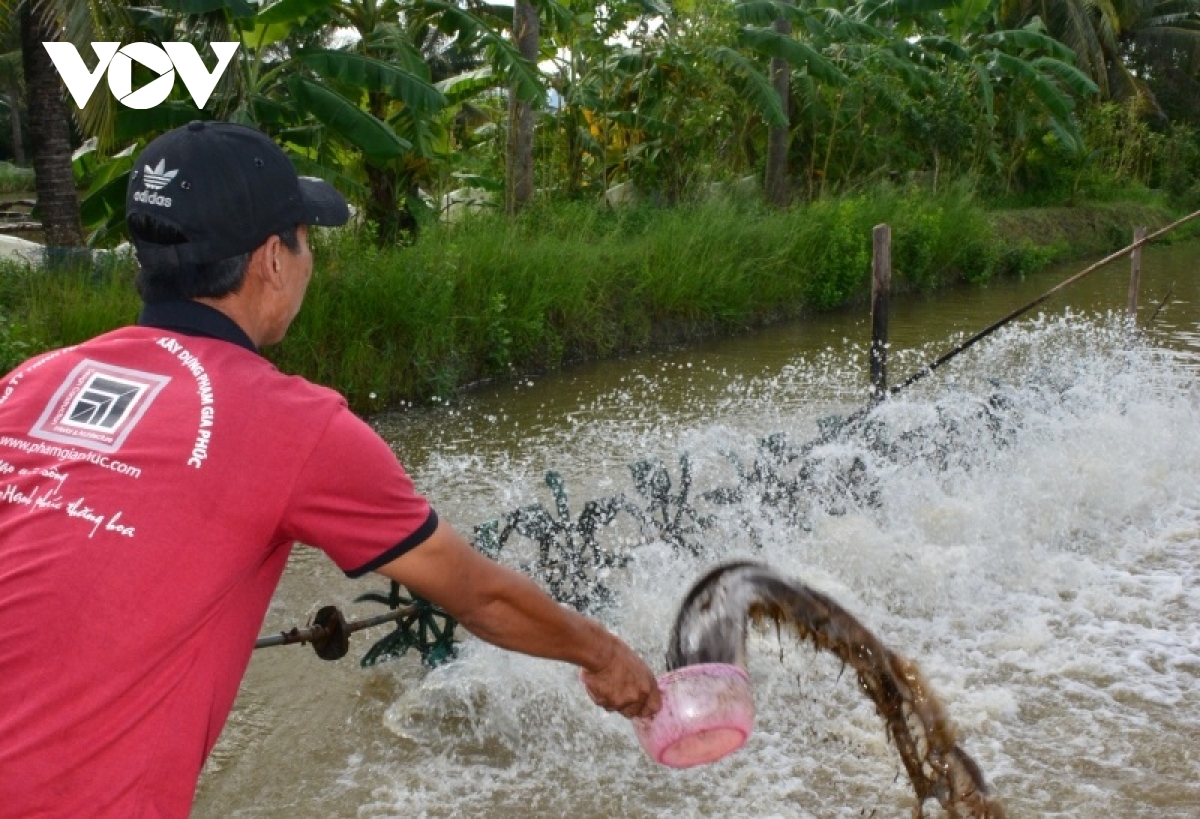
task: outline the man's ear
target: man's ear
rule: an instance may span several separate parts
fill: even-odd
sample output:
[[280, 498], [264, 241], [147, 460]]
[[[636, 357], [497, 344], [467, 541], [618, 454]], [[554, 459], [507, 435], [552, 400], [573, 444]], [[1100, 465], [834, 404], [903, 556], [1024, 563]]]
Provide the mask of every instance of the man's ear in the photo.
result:
[[268, 286], [278, 290], [283, 287], [283, 281], [281, 270], [281, 257], [284, 247], [278, 236], [272, 235], [253, 252], [251, 259], [251, 267], [264, 281]]

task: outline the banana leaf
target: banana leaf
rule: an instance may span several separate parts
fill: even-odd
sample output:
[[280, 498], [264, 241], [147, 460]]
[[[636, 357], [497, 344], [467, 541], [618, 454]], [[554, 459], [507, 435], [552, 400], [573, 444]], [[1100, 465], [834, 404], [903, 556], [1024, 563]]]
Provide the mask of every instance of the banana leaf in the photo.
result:
[[1015, 49], [1041, 52], [1065, 61], [1074, 61], [1074, 53], [1071, 49], [1052, 37], [1039, 31], [1028, 28], [1022, 29], [1010, 29], [983, 35], [982, 40], [988, 44], [1011, 53]]
[[907, 20], [919, 15], [952, 7], [956, 4], [959, 0], [866, 0], [857, 7], [859, 15], [868, 20]]
[[162, 7], [190, 15], [205, 14], [222, 10], [229, 11], [233, 17], [240, 18], [253, 17], [256, 13], [257, 9], [246, 0], [162, 0]]
[[538, 67], [523, 58], [510, 41], [485, 24], [483, 20], [464, 9], [440, 0], [423, 0], [422, 6], [439, 14], [439, 28], [447, 32], [456, 33], [470, 41], [478, 40], [491, 52], [493, 64], [504, 76], [520, 100], [539, 104], [544, 101], [546, 91]]
[[394, 99], [399, 99], [407, 106], [418, 112], [427, 113], [441, 109], [448, 104], [446, 97], [426, 80], [396, 65], [357, 53], [323, 50], [301, 53], [296, 59], [325, 79], [347, 84], [352, 87], [384, 92]]
[[709, 49], [708, 54], [714, 63], [732, 71], [737, 78], [756, 109], [769, 126], [784, 127], [788, 125], [788, 118], [784, 110], [779, 95], [768, 78], [760, 71], [756, 62], [745, 55], [733, 49], [725, 47]]
[[1063, 123], [1069, 122], [1074, 105], [1073, 99], [1061, 91], [1030, 63], [1002, 52], [995, 52], [995, 58], [998, 66], [1010, 76], [1024, 80], [1043, 107], [1056, 119]]
[[331, 184], [350, 200], [355, 201], [363, 201], [369, 194], [366, 186], [362, 182], [347, 174], [325, 163], [314, 160], [300, 153], [289, 151], [289, 155], [299, 174], [306, 176], [313, 176], [323, 179]]
[[1062, 61], [1049, 57], [1039, 57], [1032, 61], [1033, 66], [1039, 71], [1045, 74], [1051, 74], [1078, 97], [1089, 97], [1097, 94], [1099, 89], [1095, 82], [1086, 74], [1074, 66]]
[[288, 88], [294, 98], [304, 110], [312, 114], [332, 131], [358, 147], [368, 158], [385, 161], [399, 157], [412, 148], [411, 143], [397, 135], [390, 127], [355, 104], [327, 88], [301, 76], [293, 76], [287, 81]]
[[837, 66], [806, 43], [799, 41], [768, 28], [747, 28], [739, 29], [738, 38], [740, 44], [766, 56], [783, 59], [794, 67], [807, 69], [808, 73], [827, 85], [840, 86], [847, 84], [850, 80]]
[[300, 21], [317, 12], [337, 4], [337, 0], [280, 0], [257, 13], [256, 23], [262, 25], [270, 25], [282, 23], [290, 23]]
[[117, 175], [83, 198], [80, 204], [80, 216], [82, 224], [90, 231], [94, 231], [109, 220], [114, 214], [120, 214], [120, 219], [124, 219], [125, 198], [128, 185], [129, 168], [127, 167], [124, 173]]
[[737, 20], [741, 23], [749, 25], [768, 26], [781, 15], [780, 3], [775, 0], [739, 0], [734, 7]]
[[450, 104], [456, 104], [472, 98], [482, 92], [497, 87], [497, 78], [490, 67], [484, 67], [457, 75], [438, 82], [435, 86], [446, 98]]
[[915, 44], [926, 50], [942, 54], [955, 61], [966, 62], [970, 57], [970, 52], [958, 42], [944, 36], [934, 35], [920, 37], [915, 40]]

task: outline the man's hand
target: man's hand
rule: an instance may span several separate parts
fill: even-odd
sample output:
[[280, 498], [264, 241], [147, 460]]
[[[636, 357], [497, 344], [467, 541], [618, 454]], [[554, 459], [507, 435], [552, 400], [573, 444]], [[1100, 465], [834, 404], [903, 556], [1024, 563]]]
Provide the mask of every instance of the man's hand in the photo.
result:
[[613, 648], [606, 662], [594, 670], [583, 669], [580, 676], [592, 701], [609, 711], [617, 712], [628, 718], [652, 718], [661, 707], [661, 699], [655, 676], [649, 667], [624, 643], [613, 636], [612, 641]]

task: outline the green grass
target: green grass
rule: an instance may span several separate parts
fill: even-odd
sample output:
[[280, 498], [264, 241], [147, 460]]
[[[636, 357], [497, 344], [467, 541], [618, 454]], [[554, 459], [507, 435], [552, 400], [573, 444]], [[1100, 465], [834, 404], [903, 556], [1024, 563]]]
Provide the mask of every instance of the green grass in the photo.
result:
[[872, 194], [781, 212], [733, 202], [614, 212], [580, 204], [559, 204], [526, 212], [515, 223], [499, 215], [481, 216], [463, 225], [429, 230], [414, 246], [378, 251], [352, 232], [341, 231], [317, 245], [317, 271], [306, 305], [284, 344], [271, 354], [281, 367], [339, 387], [356, 407], [370, 409], [449, 393], [465, 384], [704, 336], [728, 333], [865, 299], [869, 292], [872, 227], [886, 220], [893, 225], [897, 289], [931, 288], [965, 276], [979, 281], [991, 275], [1001, 254], [991, 249], [991, 232], [985, 213], [961, 190], [935, 199], [882, 189]]
[[0, 160], [0, 195], [7, 195], [32, 191], [35, 183], [33, 168], [20, 167]]
[[[304, 306], [285, 342], [267, 353], [282, 368], [341, 390], [360, 413], [449, 394], [469, 384], [709, 335], [726, 334], [803, 314], [865, 301], [869, 294], [872, 229], [885, 221], [893, 228], [893, 288], [930, 290], [955, 280], [981, 281], [998, 274], [1026, 272], [1063, 252], [1058, 240], [1014, 239], [1017, 215], [1000, 225], [963, 187], [936, 196], [883, 188], [865, 194], [831, 199], [781, 212], [744, 203], [718, 202], [665, 209], [643, 208], [614, 212], [574, 202], [534, 208], [513, 221], [492, 213], [457, 226], [428, 229], [414, 245], [375, 249], [366, 230], [314, 231], [315, 274]], [[101, 272], [47, 273], [0, 268], [0, 360], [11, 362], [30, 352], [80, 340], [133, 320], [138, 308], [130, 262]]]

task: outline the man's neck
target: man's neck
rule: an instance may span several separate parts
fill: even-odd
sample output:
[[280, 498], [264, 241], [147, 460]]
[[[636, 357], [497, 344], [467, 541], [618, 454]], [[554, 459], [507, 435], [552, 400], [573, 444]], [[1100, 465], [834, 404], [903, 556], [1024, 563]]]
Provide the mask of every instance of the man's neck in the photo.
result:
[[257, 353], [258, 347], [252, 338], [238, 322], [225, 311], [205, 300], [175, 300], [145, 304], [138, 319], [138, 324], [192, 335], [217, 339], [236, 344]]

